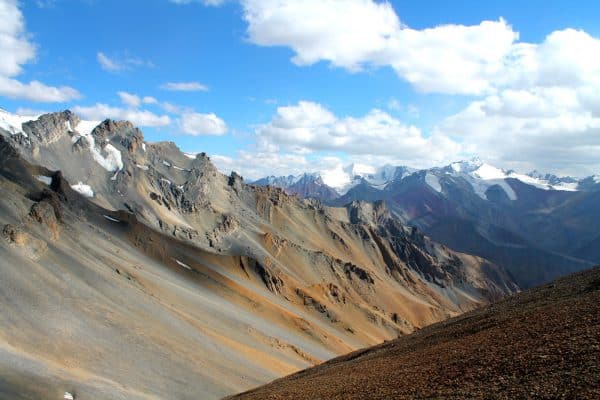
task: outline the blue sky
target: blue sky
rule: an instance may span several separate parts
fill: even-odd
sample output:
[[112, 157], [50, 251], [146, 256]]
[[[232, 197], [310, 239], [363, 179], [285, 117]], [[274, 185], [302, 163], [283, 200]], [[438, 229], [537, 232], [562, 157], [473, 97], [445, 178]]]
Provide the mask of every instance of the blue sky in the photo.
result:
[[[222, 170], [236, 169], [252, 179], [267, 174], [297, 173], [308, 170], [334, 171], [351, 162], [380, 166], [387, 163], [426, 167], [477, 155], [504, 168], [537, 169], [581, 175], [600, 172], [600, 79], [600, 38], [600, 3], [592, 1], [504, 1], [394, 1], [387, 3], [368, 0], [298, 1], [256, 0], [227, 1], [159, 0], [33, 0], [29, 1], [1, 0], [0, 18], [9, 23], [3, 34], [15, 40], [15, 48], [6, 43], [3, 55], [29, 44], [30, 52], [7, 62], [0, 74], [0, 106], [14, 112], [51, 111], [72, 108], [86, 119], [129, 118], [142, 127], [148, 141], [172, 140], [187, 152], [207, 151]], [[38, 92], [17, 85], [39, 80], [44, 86]], [[166, 90], [191, 86], [194, 90]]]

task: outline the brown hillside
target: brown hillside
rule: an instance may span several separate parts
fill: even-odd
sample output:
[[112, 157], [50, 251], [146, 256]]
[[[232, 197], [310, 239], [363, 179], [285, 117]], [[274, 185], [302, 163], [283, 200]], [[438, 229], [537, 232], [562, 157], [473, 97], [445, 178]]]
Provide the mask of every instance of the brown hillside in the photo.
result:
[[589, 270], [519, 294], [498, 303], [428, 327], [411, 335], [371, 348], [349, 354], [318, 366], [275, 381], [270, 384], [231, 398], [248, 400], [253, 399], [399, 399], [432, 398], [448, 399], [481, 398], [506, 399], [530, 398], [545, 399], [600, 399], [600, 266]]

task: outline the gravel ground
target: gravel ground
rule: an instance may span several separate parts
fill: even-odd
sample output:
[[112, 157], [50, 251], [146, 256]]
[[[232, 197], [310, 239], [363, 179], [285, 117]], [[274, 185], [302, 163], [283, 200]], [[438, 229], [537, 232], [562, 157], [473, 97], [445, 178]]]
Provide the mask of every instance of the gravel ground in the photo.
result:
[[600, 266], [514, 296], [498, 303], [428, 327], [414, 334], [371, 348], [355, 352], [231, 398], [236, 399], [312, 399], [525, 399], [600, 399]]

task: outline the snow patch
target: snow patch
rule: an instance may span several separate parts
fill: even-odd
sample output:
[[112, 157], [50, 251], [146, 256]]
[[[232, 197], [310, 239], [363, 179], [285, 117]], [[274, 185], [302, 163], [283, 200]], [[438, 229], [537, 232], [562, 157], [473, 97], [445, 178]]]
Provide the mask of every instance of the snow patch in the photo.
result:
[[194, 159], [196, 158], [197, 153], [184, 153], [184, 154], [187, 158]]
[[171, 164], [168, 162], [164, 160], [162, 161], [163, 165], [164, 165], [168, 167], [171, 167]]
[[192, 268], [186, 264], [178, 260], [173, 258], [174, 261], [179, 265], [189, 270], [192, 270]]
[[136, 167], [145, 171], [149, 170], [149, 167], [146, 165], [144, 165], [136, 164]]
[[39, 181], [49, 186], [51, 185], [52, 181], [52, 177], [45, 176], [41, 175], [36, 175], [35, 178]]
[[76, 128], [77, 132], [81, 135], [86, 136], [90, 135], [94, 128], [98, 126], [101, 122], [99, 121], [92, 121], [82, 120], [77, 124]]
[[442, 191], [442, 188], [438, 177], [432, 174], [428, 173], [426, 173], [425, 178], [425, 182], [434, 190], [439, 193], [443, 192]]
[[122, 222], [118, 220], [111, 217], [107, 215], [103, 215], [104, 218], [113, 222], [118, 222], [116, 223]]
[[89, 185], [84, 184], [81, 182], [77, 182], [79, 183], [75, 185], [71, 185], [71, 188], [78, 192], [84, 196], [90, 198], [94, 196], [94, 193], [92, 189]]
[[170, 185], [173, 183], [169, 180], [164, 178], [161, 178], [161, 182], [162, 181]]
[[74, 395], [69, 392], [65, 392], [63, 398], [65, 400], [74, 400]]
[[142, 149], [145, 153], [146, 151], [146, 143], [144, 142], [142, 142]]
[[473, 172], [474, 176], [484, 180], [489, 180], [502, 179], [506, 178], [506, 173], [502, 170], [488, 164], [482, 164], [478, 169]]
[[96, 147], [94, 137], [90, 135], [85, 137], [88, 142], [90, 150], [95, 161], [108, 171], [111, 172], [122, 169], [123, 165], [121, 152], [112, 145], [110, 144], [105, 145], [103, 150], [106, 153], [106, 157], [102, 155], [101, 150]]
[[503, 189], [507, 196], [511, 201], [515, 201], [518, 198], [516, 194], [510, 185], [504, 180], [499, 181], [495, 183], [500, 186]]
[[35, 120], [40, 116], [23, 116], [15, 114], [10, 113], [6, 111], [0, 109], [0, 128], [1, 128], [7, 131], [12, 135], [21, 134], [26, 137], [28, 136], [22, 129], [22, 124], [29, 121]]
[[564, 182], [557, 185], [553, 185], [550, 187], [554, 190], [563, 191], [578, 191], [578, 188], [579, 182], [574, 182], [570, 183]]
[[175, 165], [173, 165], [173, 168], [178, 169], [176, 170], [187, 171], [183, 168], [179, 167]]

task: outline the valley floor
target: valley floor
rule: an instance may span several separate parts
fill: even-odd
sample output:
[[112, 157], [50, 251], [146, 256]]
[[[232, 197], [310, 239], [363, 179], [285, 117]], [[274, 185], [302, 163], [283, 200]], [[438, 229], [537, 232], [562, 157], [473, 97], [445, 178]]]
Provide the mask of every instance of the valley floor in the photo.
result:
[[231, 398], [243, 400], [318, 399], [402, 399], [437, 398], [449, 399], [480, 398], [506, 399], [533, 398], [600, 399], [600, 266], [519, 294], [498, 303], [428, 327], [408, 336], [368, 349], [358, 351], [315, 367], [275, 381], [270, 384]]

